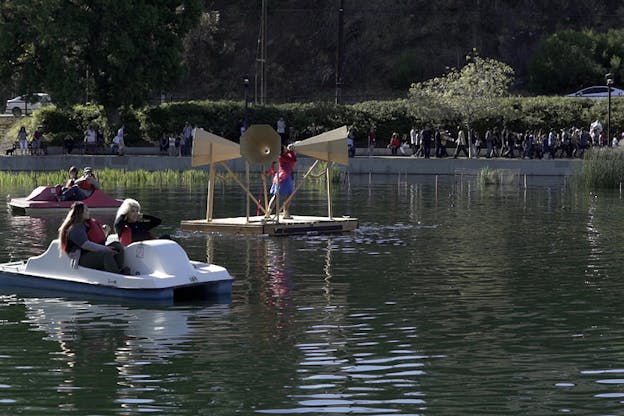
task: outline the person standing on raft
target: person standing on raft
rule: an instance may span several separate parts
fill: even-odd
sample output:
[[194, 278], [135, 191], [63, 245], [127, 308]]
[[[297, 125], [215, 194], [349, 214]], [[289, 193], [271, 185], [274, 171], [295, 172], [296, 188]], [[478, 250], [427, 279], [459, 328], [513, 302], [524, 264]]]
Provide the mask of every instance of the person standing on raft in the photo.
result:
[[[270, 213], [275, 205], [278, 188], [280, 197], [286, 198], [294, 192], [294, 183], [293, 176], [294, 168], [297, 158], [292, 146], [294, 145], [290, 144], [287, 146], [282, 144], [282, 152], [278, 161], [278, 170], [276, 173], [273, 164], [268, 174], [274, 174], [272, 184], [270, 191], [272, 195], [269, 205], [268, 213]], [[288, 206], [290, 205], [290, 201], [289, 201], [283, 205], [283, 210], [284, 218], [291, 218], [288, 212]]]

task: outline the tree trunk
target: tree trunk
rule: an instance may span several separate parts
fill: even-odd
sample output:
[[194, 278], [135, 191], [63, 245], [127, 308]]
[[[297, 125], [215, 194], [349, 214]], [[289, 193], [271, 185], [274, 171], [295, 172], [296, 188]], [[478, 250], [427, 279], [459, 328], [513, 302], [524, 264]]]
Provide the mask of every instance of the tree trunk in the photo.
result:
[[468, 152], [469, 156], [468, 157], [469, 159], [474, 157], [473, 151], [472, 140], [472, 132], [470, 120], [465, 123], [467, 130], [466, 135], [468, 142]]
[[110, 131], [115, 132], [117, 128], [121, 125], [120, 113], [118, 108], [110, 106], [105, 105], [104, 108]]

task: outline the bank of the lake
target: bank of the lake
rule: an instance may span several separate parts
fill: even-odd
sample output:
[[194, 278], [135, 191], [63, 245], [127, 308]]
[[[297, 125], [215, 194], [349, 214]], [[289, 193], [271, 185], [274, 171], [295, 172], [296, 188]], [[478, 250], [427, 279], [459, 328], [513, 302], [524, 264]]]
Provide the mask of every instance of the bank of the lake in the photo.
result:
[[[475, 172], [484, 168], [512, 170], [522, 175], [535, 176], [569, 176], [582, 167], [582, 160], [576, 159], [535, 160], [523, 159], [487, 158], [472, 159], [462, 158], [424, 159], [405, 156], [392, 156], [378, 155], [373, 157], [359, 156], [349, 159], [348, 172], [354, 174], [404, 174], [427, 175], [452, 175], [464, 172]], [[0, 156], [0, 171], [48, 171], [65, 170], [69, 166], [91, 166], [97, 169], [154, 170], [169, 170], [208, 169], [208, 166], [192, 167], [190, 157], [179, 157], [154, 154], [131, 154], [123, 156], [105, 155], [52, 154], [44, 156]], [[244, 160], [240, 158], [225, 163], [235, 172], [244, 172], [245, 168]], [[300, 156], [297, 165], [297, 170], [304, 171], [315, 161], [311, 158]]]

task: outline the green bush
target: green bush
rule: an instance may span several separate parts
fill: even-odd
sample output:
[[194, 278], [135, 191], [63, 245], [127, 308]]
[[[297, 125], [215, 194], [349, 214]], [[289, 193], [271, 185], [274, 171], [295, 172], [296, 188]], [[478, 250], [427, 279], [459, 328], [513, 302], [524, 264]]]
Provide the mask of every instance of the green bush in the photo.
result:
[[396, 131], [400, 136], [410, 131], [413, 125], [422, 126], [425, 122], [424, 118], [420, 119], [409, 116], [410, 110], [408, 101], [404, 99], [391, 101], [370, 101], [356, 104], [351, 107], [356, 111], [354, 119], [352, 123], [356, 137], [356, 147], [365, 147], [367, 144], [367, 134], [371, 127], [376, 127], [377, 146], [383, 146], [389, 144], [391, 135]]
[[73, 135], [75, 139], [80, 138], [82, 141], [83, 133], [89, 126], [92, 126], [103, 133], [104, 137], [107, 138], [111, 136], [111, 130], [109, 126], [102, 107], [95, 105], [77, 105], [73, 107], [73, 111], [69, 115], [69, 119], [71, 120], [74, 133]]
[[169, 103], [146, 107], [137, 112], [137, 119], [140, 123], [143, 136], [152, 140], [157, 140], [165, 133], [180, 134], [186, 122], [216, 134], [233, 140], [238, 138], [240, 124], [244, 119], [244, 104], [239, 102], [227, 101], [212, 102], [208, 101], [188, 101], [190, 102]]
[[[371, 126], [376, 128], [379, 147], [388, 144], [391, 133], [408, 134], [413, 125], [420, 129], [427, 123], [449, 129], [454, 134], [461, 120], [449, 119], [428, 120], [423, 109], [415, 108], [407, 99], [386, 101], [371, 101], [350, 105], [338, 105], [326, 103], [295, 103], [276, 105], [249, 105], [247, 115], [250, 124], [269, 124], [274, 127], [278, 118], [283, 115], [289, 128], [293, 128], [293, 140], [302, 139], [345, 125], [354, 130], [357, 147], [365, 147], [367, 134]], [[176, 103], [169, 103], [137, 109], [125, 109], [120, 113], [127, 133], [126, 144], [130, 146], [142, 146], [157, 142], [163, 133], [180, 134], [186, 121], [234, 141], [238, 141], [241, 124], [245, 118], [245, 103], [238, 101], [191, 101]], [[506, 127], [514, 131], [557, 129], [576, 127], [588, 128], [593, 120], [600, 119], [606, 129], [607, 115], [607, 100], [541, 96], [501, 98], [496, 113], [471, 122], [471, 126], [483, 134], [488, 127]], [[33, 116], [21, 118], [7, 133], [10, 137], [15, 137], [20, 126], [24, 125], [30, 134], [39, 125], [43, 126], [47, 139], [59, 146], [67, 133], [79, 140], [89, 124], [94, 124], [103, 131], [107, 142], [111, 141], [119, 126], [109, 126], [101, 107], [92, 105], [79, 105], [68, 111], [48, 106], [35, 112]], [[624, 98], [613, 97], [611, 109], [611, 135], [619, 134], [624, 129]]]

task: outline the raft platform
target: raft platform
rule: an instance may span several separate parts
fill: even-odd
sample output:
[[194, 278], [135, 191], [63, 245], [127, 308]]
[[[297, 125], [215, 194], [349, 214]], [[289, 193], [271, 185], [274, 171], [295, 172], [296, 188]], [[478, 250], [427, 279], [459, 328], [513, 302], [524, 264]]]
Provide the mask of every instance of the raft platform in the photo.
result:
[[233, 234], [283, 236], [307, 234], [328, 234], [348, 232], [358, 228], [359, 223], [358, 219], [347, 216], [339, 217], [325, 217], [292, 215], [291, 218], [280, 217], [278, 222], [274, 217], [267, 219], [263, 216], [225, 218], [217, 218], [210, 221], [204, 220], [181, 220], [181, 230], [190, 231], [211, 232]]

